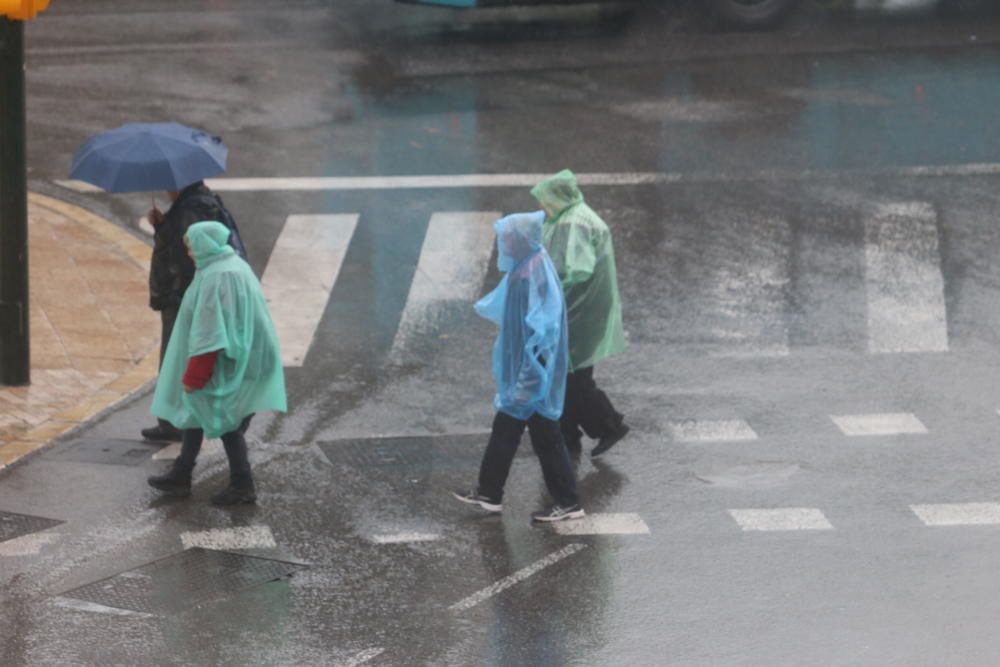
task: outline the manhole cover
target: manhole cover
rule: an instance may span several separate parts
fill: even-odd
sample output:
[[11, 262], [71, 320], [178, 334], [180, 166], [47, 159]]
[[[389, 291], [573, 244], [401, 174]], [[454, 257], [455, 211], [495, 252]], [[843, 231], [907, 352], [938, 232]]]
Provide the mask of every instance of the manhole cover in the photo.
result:
[[[345, 463], [359, 467], [416, 468], [446, 467], [451, 465], [464, 466], [480, 463], [490, 434], [478, 434], [352, 439], [323, 442], [318, 444], [332, 463]], [[529, 442], [522, 442], [517, 456], [530, 456], [532, 452]], [[524, 441], [529, 437], [525, 434]]]
[[0, 512], [0, 542], [3, 542], [48, 529], [62, 523], [61, 521], [35, 516], [14, 513]]
[[163, 447], [153, 444], [134, 440], [118, 439], [80, 439], [67, 443], [48, 458], [66, 461], [118, 465], [140, 465], [150, 460], [153, 455]]
[[697, 474], [697, 478], [702, 481], [719, 487], [761, 487], [772, 486], [786, 483], [801, 470], [799, 464], [779, 463], [759, 463], [755, 464], [739, 465], [721, 470]]
[[182, 552], [67, 592], [63, 596], [114, 608], [124, 609], [151, 614], [171, 614], [266, 583], [285, 578], [308, 566], [302, 564], [192, 547]]

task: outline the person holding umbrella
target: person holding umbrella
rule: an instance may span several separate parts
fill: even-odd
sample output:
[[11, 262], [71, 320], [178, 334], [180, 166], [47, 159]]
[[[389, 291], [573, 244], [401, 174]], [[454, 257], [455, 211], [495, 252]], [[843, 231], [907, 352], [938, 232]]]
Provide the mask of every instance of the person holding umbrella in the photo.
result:
[[[154, 228], [154, 246], [150, 269], [150, 307], [161, 314], [160, 366], [163, 361], [182, 299], [195, 274], [195, 267], [184, 245], [184, 236], [191, 225], [204, 220], [221, 220], [232, 232], [231, 243], [242, 258], [246, 259], [246, 253], [234, 221], [219, 197], [204, 184], [203, 179], [224, 172], [228, 151], [219, 138], [176, 123], [132, 123], [93, 137], [76, 153], [70, 176], [116, 193], [164, 190], [171, 204], [165, 214], [154, 206], [146, 216]], [[165, 442], [183, 440], [180, 428], [159, 418], [157, 425], [140, 431], [145, 440]]]
[[197, 271], [182, 300], [157, 384], [151, 409], [153, 414], [183, 429], [182, 451], [166, 474], [149, 477], [149, 485], [170, 495], [190, 495], [192, 473], [204, 437], [221, 437], [229, 461], [230, 479], [228, 487], [210, 498], [214, 505], [233, 505], [257, 501], [243, 430], [251, 415], [261, 410], [287, 411], [287, 401], [281, 357], [275, 329], [259, 282], [248, 264], [237, 256], [229, 241], [231, 232], [225, 225], [214, 221], [204, 221], [191, 225], [183, 238]]
[[531, 193], [545, 211], [544, 243], [559, 275], [565, 295], [569, 328], [570, 372], [567, 379], [565, 409], [560, 422], [567, 449], [578, 454], [582, 450], [581, 430], [598, 442], [591, 452], [594, 457], [601, 455], [621, 440], [630, 431], [623, 418], [594, 380], [594, 366], [600, 361], [625, 349], [625, 339], [613, 243], [609, 227], [585, 202], [574, 174], [569, 170], [564, 170], [535, 185]]

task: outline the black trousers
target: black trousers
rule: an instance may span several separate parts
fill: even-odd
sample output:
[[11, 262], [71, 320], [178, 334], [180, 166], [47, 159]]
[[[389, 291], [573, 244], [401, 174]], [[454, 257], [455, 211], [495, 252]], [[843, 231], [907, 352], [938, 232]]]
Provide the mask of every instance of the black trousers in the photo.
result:
[[599, 389], [593, 378], [593, 366], [576, 370], [568, 374], [564, 412], [560, 420], [560, 425], [567, 448], [580, 450], [581, 431], [593, 439], [599, 439], [611, 434], [621, 426], [624, 416], [616, 411], [607, 395]]
[[479, 493], [497, 501], [502, 500], [505, 484], [525, 428], [529, 431], [532, 446], [540, 464], [546, 485], [555, 502], [565, 507], [579, 503], [575, 475], [557, 422], [547, 419], [536, 413], [528, 421], [522, 421], [499, 411], [495, 417], [489, 442], [481, 464], [478, 488]]
[[[228, 460], [230, 472], [230, 485], [241, 489], [253, 485], [247, 447], [244, 434], [249, 426], [253, 414], [245, 418], [238, 430], [225, 434], [221, 437]], [[175, 462], [176, 466], [189, 469], [194, 467], [204, 439], [203, 429], [183, 429], [183, 436], [181, 453]]]
[[[161, 321], [161, 340], [159, 364], [161, 369], [169, 341], [178, 313], [179, 307], [169, 307], [160, 311]], [[173, 425], [164, 419], [156, 418], [161, 427], [166, 429], [173, 428]]]

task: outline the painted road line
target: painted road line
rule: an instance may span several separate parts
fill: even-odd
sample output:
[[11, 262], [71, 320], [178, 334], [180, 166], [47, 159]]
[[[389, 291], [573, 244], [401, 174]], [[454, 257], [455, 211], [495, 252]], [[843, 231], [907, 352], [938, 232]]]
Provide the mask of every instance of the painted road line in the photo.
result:
[[493, 222], [502, 216], [499, 212], [441, 212], [433, 214], [425, 237], [416, 271], [389, 357], [398, 361], [408, 341], [419, 335], [433, 332], [441, 323], [435, 317], [447, 303], [473, 303], [479, 295], [488, 269], [494, 245]]
[[269, 527], [265, 525], [252, 526], [181, 533], [180, 538], [185, 549], [197, 547], [214, 550], [233, 550], [267, 548], [276, 548], [277, 544]]
[[124, 609], [109, 607], [95, 603], [64, 597], [55, 597], [52, 602], [57, 606], [66, 609], [77, 611], [93, 613], [100, 613], [109, 615], [152, 619], [157, 617], [156, 615]]
[[[275, 191], [362, 190], [430, 188], [446, 189], [498, 187], [530, 187], [550, 174], [459, 174], [454, 175], [330, 177], [276, 177], [207, 179], [206, 183], [214, 190], [221, 192]], [[847, 175], [866, 176], [902, 176], [927, 177], [999, 175], [1000, 163], [971, 163], [961, 165], [921, 166], [890, 168], [828, 170], [761, 170], [757, 171], [672, 173], [656, 172], [614, 173], [586, 173], [577, 175], [580, 185], [619, 186], [682, 183], [716, 183], [762, 181], [795, 181]], [[101, 189], [81, 181], [69, 180], [54, 180], [57, 185], [80, 193], [101, 193]]]
[[[152, 454], [151, 459], [155, 461], [162, 461], [160, 460], [172, 461], [179, 457], [183, 443], [173, 443], [158, 450]], [[221, 439], [204, 439], [200, 452], [200, 456], [203, 460], [210, 456], [214, 458], [218, 455], [224, 454], [224, 448]]]
[[288, 217], [269, 260], [261, 281], [282, 349], [282, 363], [289, 367], [302, 367], [334, 286], [359, 219], [358, 214], [336, 214], [332, 215], [292, 215]]
[[40, 532], [26, 535], [0, 543], [0, 557], [12, 557], [35, 556], [39, 555], [44, 548], [56, 542], [60, 539], [61, 535], [57, 533]]
[[680, 442], [748, 441], [755, 440], [759, 437], [748, 423], [741, 419], [719, 420], [690, 420], [673, 421], [667, 423], [667, 430], [672, 440]]
[[916, 352], [948, 352], [948, 336], [943, 281], [938, 239], [937, 215], [933, 206], [925, 202], [903, 202], [877, 205], [865, 221], [866, 284], [868, 301], [869, 351], [874, 354]]
[[853, 437], [864, 436], [882, 436], [916, 434], [927, 434], [928, 430], [916, 416], [910, 413], [887, 413], [881, 414], [831, 416], [832, 421], [837, 425], [844, 435]]
[[650, 530], [648, 526], [638, 514], [630, 513], [623, 514], [589, 514], [579, 520], [552, 523], [553, 530], [560, 535], [630, 535], [649, 534]]
[[383, 534], [374, 535], [369, 538], [372, 543], [377, 544], [400, 544], [424, 542], [436, 541], [441, 539], [441, 535], [434, 533], [408, 532], [399, 532], [401, 533]]
[[341, 661], [334, 664], [334, 667], [357, 667], [375, 658], [384, 653], [385, 649], [381, 648], [371, 648], [373, 649], [368, 649], [346, 660]]
[[530, 565], [506, 577], [470, 596], [450, 606], [449, 611], [460, 611], [469, 609], [485, 601], [550, 566], [586, 548], [585, 544], [575, 543], [569, 545]]
[[751, 509], [729, 510], [730, 514], [744, 531], [760, 531], [764, 532], [783, 531], [830, 530], [834, 529], [820, 509], [812, 508], [781, 508], [777, 509]]
[[1000, 503], [965, 503], [963, 504], [936, 504], [912, 505], [911, 509], [925, 525], [933, 527], [946, 526], [975, 525], [1000, 525]]

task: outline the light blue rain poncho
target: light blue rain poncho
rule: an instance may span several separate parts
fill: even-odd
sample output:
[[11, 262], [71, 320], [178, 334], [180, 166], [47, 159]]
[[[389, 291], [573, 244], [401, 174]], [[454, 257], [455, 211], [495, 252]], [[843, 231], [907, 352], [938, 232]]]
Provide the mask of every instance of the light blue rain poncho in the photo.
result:
[[549, 419], [558, 420], [563, 412], [568, 361], [568, 347], [565, 303], [558, 275], [542, 244], [543, 212], [511, 215], [496, 222], [499, 270], [506, 274], [496, 289], [476, 304], [476, 313], [500, 326], [493, 352], [493, 372], [497, 387], [494, 405], [496, 409], [520, 420], [527, 420], [536, 412]]
[[[287, 403], [283, 371], [277, 337], [260, 284], [247, 263], [237, 256], [228, 242], [230, 230], [220, 222], [199, 222], [189, 227], [185, 237], [194, 257], [197, 271], [182, 300], [157, 383], [151, 410], [153, 414], [182, 429], [201, 428], [207, 437], [214, 438], [238, 429], [245, 417], [266, 410], [286, 412]], [[218, 350], [213, 376], [204, 388], [190, 393], [184, 392], [183, 379], [189, 358]]]

